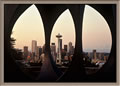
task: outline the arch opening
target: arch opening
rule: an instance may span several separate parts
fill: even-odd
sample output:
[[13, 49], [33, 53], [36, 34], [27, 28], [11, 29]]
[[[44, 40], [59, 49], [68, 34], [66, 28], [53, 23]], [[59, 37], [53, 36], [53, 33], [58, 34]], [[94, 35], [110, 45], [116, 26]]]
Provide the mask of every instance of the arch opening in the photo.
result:
[[[110, 30], [110, 28], [107, 23], [103, 16], [93, 8], [88, 5], [85, 5], [85, 8], [83, 20], [83, 28], [82, 37], [83, 51], [84, 55], [83, 59], [85, 62], [85, 67], [87, 74], [95, 73], [94, 72], [89, 72], [90, 70], [92, 71], [93, 68], [97, 70], [95, 72], [100, 69], [107, 61], [109, 57], [109, 55], [111, 51], [112, 42], [112, 38]], [[92, 69], [89, 68], [92, 67]]]
[[[44, 29], [42, 19], [40, 14], [36, 6], [34, 4], [29, 7], [29, 8], [25, 10], [17, 20], [14, 25], [12, 30], [11, 39], [12, 41], [11, 42], [12, 50], [14, 51], [11, 51], [13, 56], [13, 58], [17, 64], [18, 64], [21, 69], [25, 74], [30, 76], [32, 78], [36, 78], [40, 71], [40, 69], [42, 65], [42, 63], [44, 59], [44, 48], [45, 40]], [[34, 68], [35, 67], [37, 68]]]
[[73, 54], [74, 54], [75, 42], [75, 30], [74, 23], [72, 17], [72, 16], [69, 10], [68, 9], [66, 10], [59, 16], [54, 25], [53, 28], [51, 35], [50, 45], [51, 49], [51, 54], [53, 58], [53, 60], [57, 67], [63, 71], [64, 73], [66, 68], [67, 69], [69, 66], [72, 60]]

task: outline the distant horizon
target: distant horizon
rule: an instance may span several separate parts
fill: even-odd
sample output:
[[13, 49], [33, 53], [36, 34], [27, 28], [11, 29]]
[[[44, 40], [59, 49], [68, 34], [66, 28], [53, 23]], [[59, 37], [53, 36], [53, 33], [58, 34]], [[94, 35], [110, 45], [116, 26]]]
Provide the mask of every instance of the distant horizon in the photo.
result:
[[[101, 50], [97, 49], [86, 49], [82, 52], [93, 52], [93, 50], [96, 50], [96, 52], [101, 52], [102, 54], [102, 52], [106, 53], [110, 53], [109, 50], [110, 49], [105, 49]], [[21, 49], [23, 51], [24, 46], [26, 46], [28, 45], [24, 45], [22, 49], [20, 48], [14, 48], [17, 49]], [[41, 45], [37, 45], [37, 46], [41, 46], [41, 49], [44, 45], [45, 44]], [[33, 50], [29, 49], [29, 46], [28, 46], [28, 51], [32, 52], [31, 51]], [[63, 44], [63, 46], [65, 45], [67, 44]], [[61, 48], [64, 49], [64, 47]], [[32, 39], [31, 42], [32, 44]], [[51, 47], [51, 42], [50, 45]], [[56, 48], [57, 50], [57, 45]], [[37, 41], [36, 39], [35, 41]], [[53, 41], [52, 43], [54, 43]], [[55, 44], [56, 46], [56, 43]], [[67, 45], [68, 47], [68, 44]], [[75, 49], [75, 46], [74, 47]]]

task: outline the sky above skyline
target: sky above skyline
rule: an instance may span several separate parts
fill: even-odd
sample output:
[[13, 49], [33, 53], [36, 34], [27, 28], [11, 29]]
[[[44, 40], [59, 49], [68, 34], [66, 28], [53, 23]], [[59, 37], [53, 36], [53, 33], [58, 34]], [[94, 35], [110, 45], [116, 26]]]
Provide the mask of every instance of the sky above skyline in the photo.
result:
[[72, 45], [75, 46], [75, 31], [74, 27], [75, 29], [74, 24], [72, 17], [72, 16], [69, 11], [68, 9], [64, 11], [59, 17], [56, 21], [56, 23], [54, 24], [51, 36], [51, 44], [52, 42], [56, 43], [56, 46], [58, 46], [58, 39], [56, 38], [56, 34], [57, 36], [59, 32], [62, 36], [62, 39], [61, 37], [62, 40], [62, 44], [63, 42], [62, 46], [64, 49], [64, 44], [67, 45], [68, 45], [69, 42], [72, 42]]
[[[111, 33], [109, 29], [109, 27], [107, 23], [103, 17], [97, 11], [91, 7], [87, 5], [86, 4], [83, 20], [83, 31], [82, 35], [83, 51], [91, 52], [94, 48], [95, 49], [99, 52], [110, 52], [111, 47], [112, 43]], [[37, 40], [37, 45], [39, 46], [43, 46], [45, 42], [44, 31], [44, 29], [41, 17], [35, 5], [32, 5], [19, 17], [15, 24], [13, 28], [13, 33], [11, 37], [14, 37], [16, 40], [15, 44], [16, 42], [15, 48], [18, 48], [23, 49], [23, 46], [28, 46], [29, 48], [29, 50], [31, 50], [31, 46], [32, 40]], [[69, 10], [67, 9], [62, 13], [56, 21], [53, 27], [52, 33], [51, 36], [51, 42], [55, 42], [56, 46], [58, 41], [56, 37], [56, 36], [59, 32], [63, 37], [62, 36], [63, 45], [68, 43], [71, 42], [73, 43], [73, 46], [75, 46], [75, 29], [73, 20]]]

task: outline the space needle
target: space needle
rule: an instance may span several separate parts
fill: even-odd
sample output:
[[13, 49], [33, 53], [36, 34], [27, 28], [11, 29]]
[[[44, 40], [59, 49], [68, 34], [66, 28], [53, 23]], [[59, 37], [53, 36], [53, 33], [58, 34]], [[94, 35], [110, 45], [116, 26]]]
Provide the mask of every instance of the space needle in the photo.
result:
[[56, 60], [56, 64], [62, 65], [61, 64], [61, 56], [60, 43], [60, 39], [62, 36], [62, 34], [61, 36], [59, 32], [57, 36], [56, 34], [56, 38], [58, 38], [58, 51]]

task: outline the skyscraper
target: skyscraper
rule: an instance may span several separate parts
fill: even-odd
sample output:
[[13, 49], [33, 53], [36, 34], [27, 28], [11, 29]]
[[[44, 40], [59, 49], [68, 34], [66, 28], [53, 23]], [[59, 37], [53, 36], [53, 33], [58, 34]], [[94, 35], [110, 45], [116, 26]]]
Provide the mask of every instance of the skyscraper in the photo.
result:
[[68, 47], [68, 52], [71, 56], [73, 53], [73, 49], [72, 42], [69, 42]]
[[64, 49], [67, 53], [67, 45], [64, 45]]
[[53, 60], [56, 61], [56, 47], [55, 43], [52, 43], [51, 46], [51, 53], [53, 57]]
[[27, 59], [28, 53], [28, 46], [24, 46], [24, 54], [23, 52], [24, 59]]
[[55, 43], [52, 43], [51, 46], [51, 51], [55, 52], [56, 54], [56, 47]]
[[37, 41], [36, 40], [32, 40], [32, 57], [34, 58], [36, 56], [37, 52]]
[[[38, 58], [38, 60], [41, 54], [40, 50], [41, 48], [41, 46], [37, 46], [37, 53], [36, 54]], [[41, 51], [42, 51], [42, 50], [41, 49]]]

